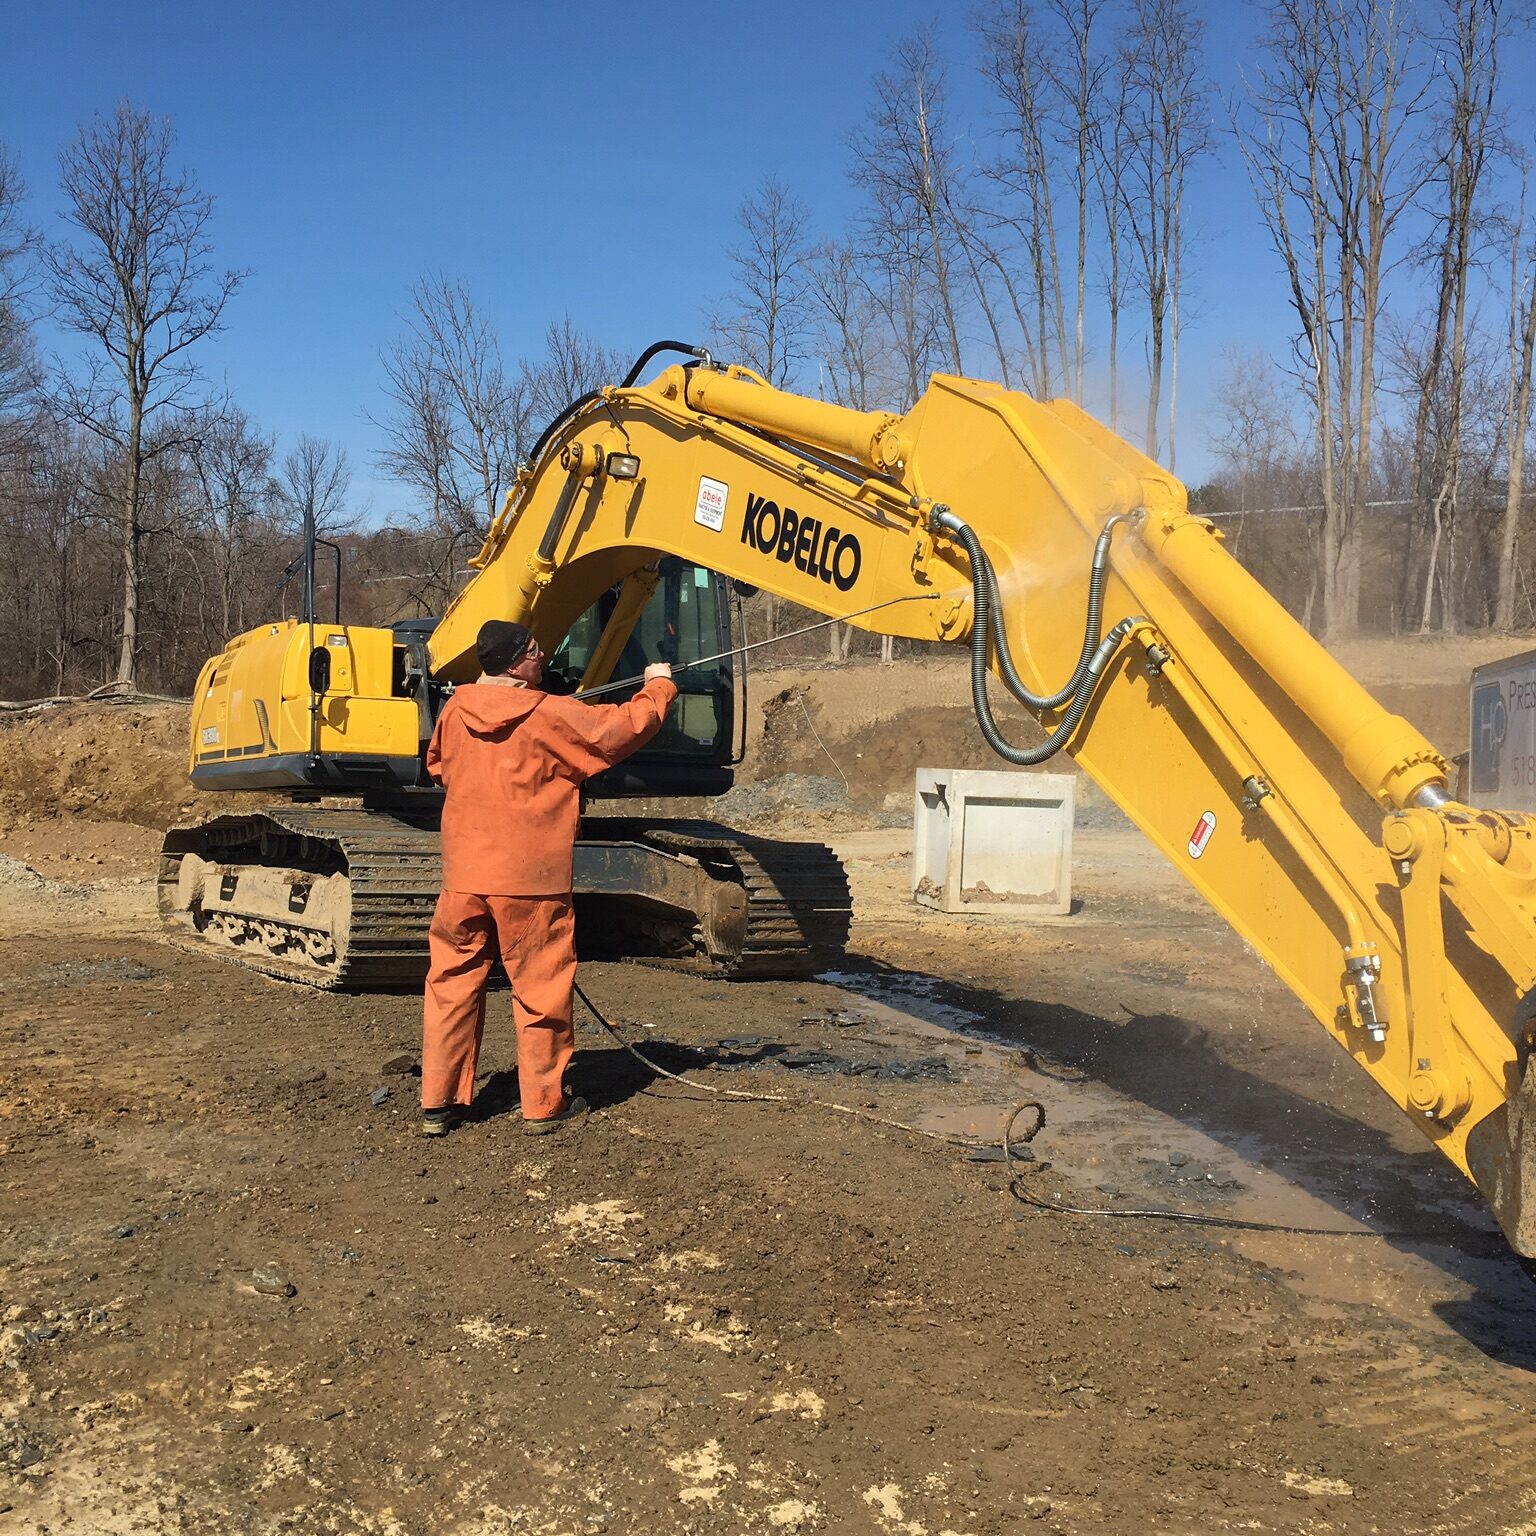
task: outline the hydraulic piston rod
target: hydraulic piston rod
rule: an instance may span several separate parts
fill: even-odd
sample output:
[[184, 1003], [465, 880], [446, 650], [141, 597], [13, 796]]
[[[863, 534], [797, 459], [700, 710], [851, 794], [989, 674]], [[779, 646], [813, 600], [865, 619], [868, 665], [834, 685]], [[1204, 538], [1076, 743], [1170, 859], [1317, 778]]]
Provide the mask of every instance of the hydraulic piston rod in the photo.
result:
[[1139, 528], [1144, 543], [1195, 598], [1230, 633], [1339, 751], [1349, 772], [1382, 806], [1400, 810], [1444, 792], [1450, 767], [1423, 735], [1405, 719], [1386, 710], [1241, 566], [1222, 550], [1218, 537], [1206, 521], [1180, 512], [1147, 515]]
[[720, 416], [774, 435], [816, 446], [882, 472], [898, 469], [911, 450], [910, 438], [902, 429], [903, 417], [880, 411], [860, 411], [788, 394], [763, 384], [739, 369], [725, 374], [695, 368], [686, 374], [686, 403], [694, 410]]

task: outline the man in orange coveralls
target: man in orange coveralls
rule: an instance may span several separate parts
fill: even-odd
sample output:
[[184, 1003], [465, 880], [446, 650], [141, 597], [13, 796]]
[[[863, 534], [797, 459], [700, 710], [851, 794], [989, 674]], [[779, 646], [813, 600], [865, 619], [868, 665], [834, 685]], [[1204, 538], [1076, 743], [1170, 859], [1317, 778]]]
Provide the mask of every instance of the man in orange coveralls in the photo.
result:
[[457, 688], [438, 718], [425, 761], [429, 774], [447, 790], [441, 820], [443, 883], [430, 929], [430, 967], [425, 990], [422, 1072], [423, 1134], [447, 1135], [472, 1099], [494, 945], [511, 981], [524, 1131], [549, 1133], [587, 1113], [585, 1100], [567, 1095], [563, 1078], [574, 1051], [572, 991], [576, 967], [572, 897], [573, 849], [579, 826], [579, 787], [585, 779], [627, 757], [655, 735], [678, 692], [665, 662], [647, 666], [642, 689], [625, 705], [596, 705], [542, 691], [542, 652], [524, 625], [491, 620], [477, 634], [481, 681]]

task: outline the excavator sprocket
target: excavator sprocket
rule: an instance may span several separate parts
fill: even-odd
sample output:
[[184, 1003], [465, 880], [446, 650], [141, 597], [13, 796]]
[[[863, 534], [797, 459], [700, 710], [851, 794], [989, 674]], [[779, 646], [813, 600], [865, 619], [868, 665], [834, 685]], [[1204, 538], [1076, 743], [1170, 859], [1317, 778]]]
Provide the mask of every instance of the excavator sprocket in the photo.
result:
[[[168, 831], [162, 850], [157, 899], [164, 934], [174, 943], [235, 961], [262, 973], [322, 988], [364, 990], [418, 987], [427, 972], [427, 935], [440, 883], [440, 845], [436, 826], [379, 810], [274, 805], [256, 813], [225, 816]], [[608, 818], [590, 824], [606, 845], [638, 847], [691, 874], [700, 910], [690, 916], [673, 907], [648, 941], [645, 923], [622, 925], [626, 939], [639, 946], [618, 957], [725, 978], [796, 978], [812, 975], [841, 955], [851, 918], [848, 884], [841, 862], [823, 845], [750, 837], [709, 822], [634, 823]], [[729, 925], [708, 921], [709, 892], [723, 895], [740, 917]], [[577, 846], [577, 920], [584, 903], [582, 848]]]

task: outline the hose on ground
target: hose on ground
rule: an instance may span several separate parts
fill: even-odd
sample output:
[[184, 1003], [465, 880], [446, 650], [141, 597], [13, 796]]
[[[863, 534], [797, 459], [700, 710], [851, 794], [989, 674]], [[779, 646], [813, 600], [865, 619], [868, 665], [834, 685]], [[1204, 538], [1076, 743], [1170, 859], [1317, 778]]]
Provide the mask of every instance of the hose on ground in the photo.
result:
[[[1316, 1236], [1347, 1236], [1399, 1238], [1432, 1236], [1421, 1232], [1389, 1232], [1365, 1228], [1314, 1228], [1163, 1208], [1104, 1208], [1075, 1206], [1037, 1196], [1024, 1188], [1019, 1163], [1023, 1150], [1046, 1125], [1046, 1109], [1040, 1101], [1026, 1101], [1013, 1106], [1003, 1124], [999, 1141], [1009, 1177], [1009, 1191], [1019, 1202], [1054, 1214], [1087, 1217], [1123, 1217], [1164, 1220], [1238, 1230]], [[864, 1108], [815, 1098], [801, 1099], [778, 1093], [746, 1092], [708, 1083], [668, 1070], [625, 1040], [577, 983], [572, 989], [602, 1030], [623, 1050], [651, 1074], [726, 1100], [823, 1109], [963, 1148], [973, 1148], [984, 1144], [980, 1138], [926, 1128], [879, 1114]], [[1014, 1127], [1020, 1116], [1031, 1111], [1036, 1119], [1033, 1126], [1015, 1138]]]
[[[604, 1032], [624, 1051], [654, 1076], [721, 1098], [737, 1101], [778, 1104], [822, 1109], [963, 1148], [976, 1148], [987, 1144], [981, 1137], [926, 1128], [879, 1114], [871, 1110], [828, 1100], [793, 1097], [787, 1094], [742, 1091], [702, 1082], [667, 1069], [639, 1050], [624, 1038], [576, 982], [572, 990]], [[1005, 1144], [1005, 1154], [1012, 1156], [1015, 1150]]]
[[[1428, 1240], [1459, 1235], [1454, 1233], [1437, 1234], [1427, 1229], [1378, 1229], [1364, 1226], [1348, 1228], [1303, 1226], [1294, 1224], [1159, 1207], [1148, 1208], [1079, 1206], [1065, 1203], [1059, 1196], [1044, 1199], [1024, 1186], [1023, 1169], [1015, 1148], [1030, 1144], [1046, 1124], [1046, 1110], [1037, 1100], [1016, 1104], [1004, 1122], [1001, 1134], [1001, 1148], [1009, 1179], [1009, 1191], [1020, 1203], [1054, 1214], [1087, 1217], [1144, 1219], [1170, 1221], [1228, 1230], [1309, 1236]], [[1014, 1123], [1025, 1112], [1034, 1112], [1035, 1124], [1015, 1138]]]

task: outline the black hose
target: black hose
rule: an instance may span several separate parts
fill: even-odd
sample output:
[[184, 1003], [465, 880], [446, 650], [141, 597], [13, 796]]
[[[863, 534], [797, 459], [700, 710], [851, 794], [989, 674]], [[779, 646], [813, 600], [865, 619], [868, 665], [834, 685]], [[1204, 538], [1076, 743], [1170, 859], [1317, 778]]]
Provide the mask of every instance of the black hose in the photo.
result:
[[1023, 682], [1013, 660], [998, 597], [998, 584], [994, 567], [973, 531], [946, 509], [939, 510], [933, 519], [936, 525], [954, 534], [966, 548], [973, 570], [973, 582], [979, 577], [987, 582], [991, 618], [990, 636], [996, 655], [1000, 678], [1018, 701], [1033, 710], [1053, 710], [1074, 697], [1080, 687], [1099, 640], [1104, 591], [1107, 581], [1109, 548], [1114, 529], [1126, 519], [1120, 514], [1111, 517], [1099, 534], [1092, 557], [1083, 641], [1077, 662], [1066, 683], [1052, 694], [1034, 694]]
[[[971, 638], [971, 685], [973, 706], [982, 735], [995, 753], [1014, 766], [1033, 766], [1050, 759], [1070, 741], [1097, 690], [1097, 682], [1114, 651], [1142, 618], [1124, 617], [1100, 640], [1096, 634], [1101, 619], [1109, 537], [1120, 518], [1112, 519], [1098, 537], [1091, 570], [1088, 621], [1082, 653], [1067, 686], [1053, 695], [1033, 695], [1018, 678], [1008, 651], [1003, 617], [996, 601], [996, 576], [975, 532], [945, 508], [935, 513], [934, 524], [953, 535], [966, 550], [972, 565], [973, 597], [973, 626]], [[1000, 669], [1014, 674], [1009, 690], [1032, 710], [1054, 709], [1071, 698], [1063, 718], [1042, 743], [1032, 748], [1013, 747], [1001, 734], [985, 690], [990, 661], [989, 650], [995, 646]]]
[[709, 357], [707, 349], [673, 340], [664, 340], [654, 343], [643, 352], [633, 365], [625, 377], [620, 387], [628, 388], [633, 386], [649, 362], [658, 354], [669, 351], [681, 353], [703, 361]]
[[986, 690], [992, 607], [993, 600], [984, 569], [973, 565], [974, 610], [971, 643], [971, 686], [973, 707], [983, 738], [996, 754], [1014, 766], [1033, 766], [1054, 756], [1070, 737], [1088, 703], [1088, 694], [1085, 689], [1074, 700], [1060, 723], [1041, 744], [1033, 748], [1016, 748], [1004, 738], [992, 713]]
[[525, 462], [530, 466], [537, 463], [545, 447], [557, 431], [576, 414], [601, 398], [600, 391], [589, 391], [567, 404], [545, 428], [527, 455]]
[[[572, 417], [601, 398], [601, 391], [589, 391], [566, 405], [544, 429], [524, 460], [529, 465], [535, 464], [552, 437]], [[710, 356], [705, 349], [681, 342], [667, 340], [654, 343], [643, 352], [626, 375], [620, 387], [630, 388], [652, 358], [664, 351], [677, 351], [701, 360]]]
[[1118, 513], [1107, 521], [1096, 542], [1090, 566], [1090, 576], [1083, 639], [1078, 660], [1067, 683], [1054, 694], [1039, 698], [1029, 695], [1014, 667], [998, 596], [998, 586], [994, 567], [984, 553], [993, 594], [993, 641], [1003, 679], [1020, 702], [1038, 709], [1054, 709], [1076, 694], [1084, 679], [1098, 643], [1103, 610], [1104, 592], [1107, 582], [1110, 545], [1114, 529], [1126, 519]]

